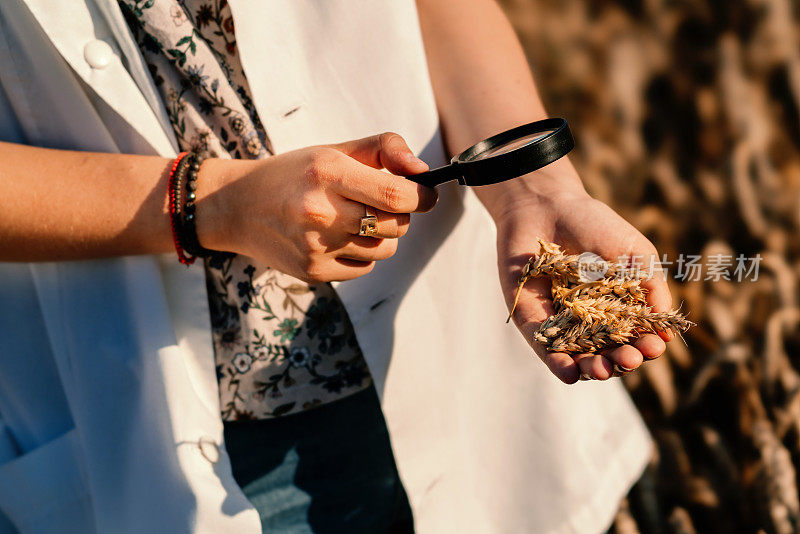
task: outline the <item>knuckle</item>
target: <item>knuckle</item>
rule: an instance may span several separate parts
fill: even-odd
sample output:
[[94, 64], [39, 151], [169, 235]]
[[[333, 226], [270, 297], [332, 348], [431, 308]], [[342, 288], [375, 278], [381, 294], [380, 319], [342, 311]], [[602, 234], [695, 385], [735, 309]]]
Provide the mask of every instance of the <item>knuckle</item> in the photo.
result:
[[326, 275], [326, 271], [322, 262], [312, 260], [307, 263], [304, 270], [305, 277], [305, 281], [312, 284], [324, 283], [330, 281], [330, 278]]
[[394, 132], [385, 132], [379, 136], [379, 149], [382, 154], [389, 157], [394, 160], [401, 160], [410, 150], [404, 138], [400, 135]]
[[312, 184], [316, 184], [322, 182], [324, 179], [325, 167], [319, 160], [319, 156], [313, 155], [307, 165], [303, 173], [306, 181]]
[[395, 182], [389, 182], [384, 186], [381, 194], [383, 202], [390, 211], [399, 211], [403, 204], [403, 194], [399, 185]]
[[306, 268], [308, 268], [314, 260], [314, 256], [323, 252], [325, 248], [320, 241], [320, 236], [314, 233], [307, 232], [302, 235], [299, 241], [299, 247], [301, 251], [307, 258]]
[[335, 215], [330, 205], [325, 199], [313, 194], [305, 194], [295, 206], [296, 213], [295, 214], [303, 226], [320, 227], [329, 227]]
[[387, 147], [398, 139], [403, 139], [400, 135], [392, 131], [388, 131], [383, 133], [378, 136], [378, 140], [381, 148], [383, 149]]
[[306, 180], [312, 183], [319, 184], [329, 181], [333, 175], [333, 169], [338, 159], [339, 152], [334, 149], [326, 147], [322, 147], [313, 151], [310, 155], [304, 173]]

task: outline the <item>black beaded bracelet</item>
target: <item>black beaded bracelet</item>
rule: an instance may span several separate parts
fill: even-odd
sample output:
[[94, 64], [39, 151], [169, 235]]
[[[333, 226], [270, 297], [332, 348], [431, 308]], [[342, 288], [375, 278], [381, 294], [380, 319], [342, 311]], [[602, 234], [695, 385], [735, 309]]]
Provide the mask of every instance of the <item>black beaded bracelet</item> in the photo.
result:
[[198, 257], [208, 257], [216, 255], [233, 256], [233, 254], [207, 249], [199, 243], [196, 227], [196, 194], [198, 173], [205, 156], [191, 151], [184, 159], [176, 170], [175, 183], [175, 211], [179, 222], [177, 235], [180, 245], [188, 255]]

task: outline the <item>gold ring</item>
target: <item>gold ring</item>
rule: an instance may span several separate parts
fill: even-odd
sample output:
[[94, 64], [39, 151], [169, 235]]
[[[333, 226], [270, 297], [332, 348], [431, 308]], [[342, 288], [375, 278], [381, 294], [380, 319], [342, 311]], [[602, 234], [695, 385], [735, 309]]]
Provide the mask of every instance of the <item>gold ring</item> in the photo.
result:
[[371, 213], [370, 209], [365, 203], [365, 216], [360, 219], [360, 227], [358, 235], [363, 236], [375, 236], [377, 233], [377, 216], [375, 213]]

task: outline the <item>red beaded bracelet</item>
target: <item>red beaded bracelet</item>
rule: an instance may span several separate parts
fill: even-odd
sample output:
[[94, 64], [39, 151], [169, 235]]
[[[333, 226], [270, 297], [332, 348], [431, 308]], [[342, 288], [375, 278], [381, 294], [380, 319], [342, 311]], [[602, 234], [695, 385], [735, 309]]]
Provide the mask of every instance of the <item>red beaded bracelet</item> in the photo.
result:
[[[192, 265], [197, 257], [189, 255], [184, 251], [179, 238], [179, 226], [182, 224], [180, 219], [181, 215], [181, 198], [180, 183], [176, 184], [176, 181], [180, 182], [179, 178], [181, 174], [185, 169], [185, 159], [189, 153], [187, 152], [181, 152], [176, 158], [171, 169], [168, 180], [168, 191], [170, 223], [173, 240], [174, 245], [180, 262], [185, 265]], [[184, 163], [183, 167], [180, 163]]]

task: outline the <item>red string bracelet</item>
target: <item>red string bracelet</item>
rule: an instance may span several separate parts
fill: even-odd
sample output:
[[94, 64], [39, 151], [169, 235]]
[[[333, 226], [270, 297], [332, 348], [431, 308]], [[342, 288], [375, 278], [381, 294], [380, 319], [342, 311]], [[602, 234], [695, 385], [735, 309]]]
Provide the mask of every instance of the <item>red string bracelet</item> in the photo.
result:
[[171, 168], [168, 180], [168, 192], [170, 223], [173, 240], [174, 245], [180, 262], [185, 265], [192, 265], [196, 259], [196, 256], [191, 256], [186, 253], [181, 245], [178, 233], [178, 227], [181, 223], [180, 219], [181, 205], [182, 200], [179, 188], [181, 186], [176, 187], [176, 179], [180, 174], [179, 169], [183, 160], [188, 156], [188, 152], [181, 152], [176, 158]]

